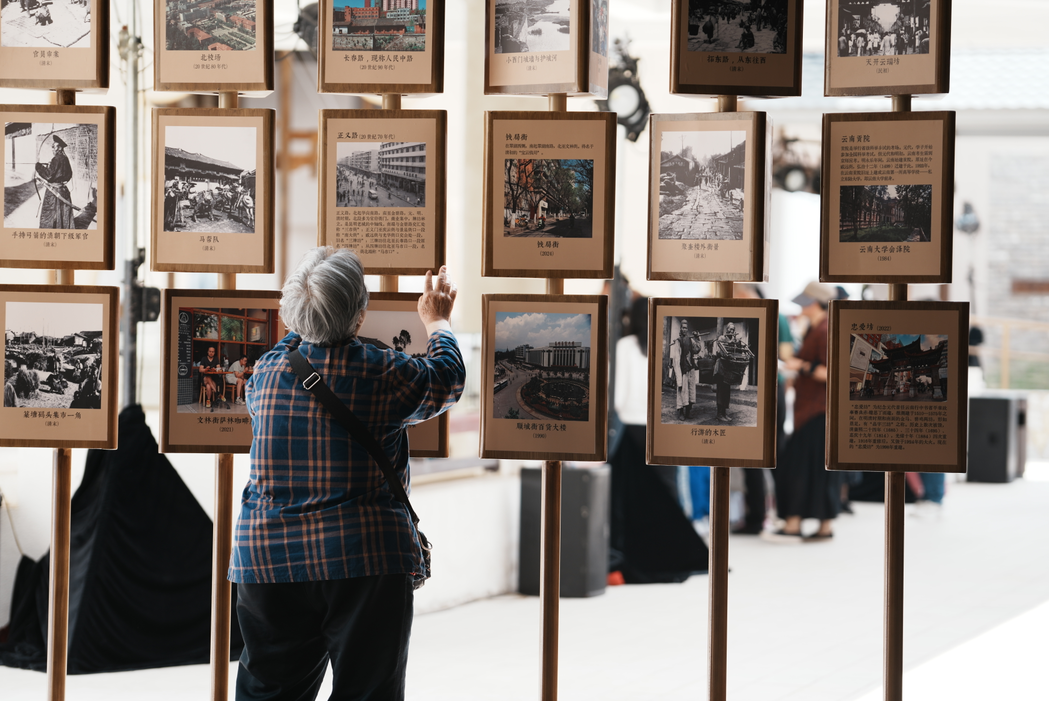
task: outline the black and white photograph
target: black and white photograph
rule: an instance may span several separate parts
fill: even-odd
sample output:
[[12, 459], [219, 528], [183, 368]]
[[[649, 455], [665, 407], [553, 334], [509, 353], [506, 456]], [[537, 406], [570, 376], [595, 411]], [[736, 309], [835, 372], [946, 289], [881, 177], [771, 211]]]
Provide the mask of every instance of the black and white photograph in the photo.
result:
[[591, 314], [496, 312], [495, 319], [494, 396], [492, 418], [507, 419], [532, 419], [587, 422], [590, 418]]
[[592, 51], [602, 56], [608, 57], [608, 29], [609, 25], [608, 6], [608, 0], [591, 0], [591, 20], [592, 26], [591, 33]]
[[211, 51], [247, 51], [256, 49], [256, 0], [224, 0], [220, 3], [210, 0], [166, 0], [166, 50], [206, 52]]
[[104, 304], [23, 302], [8, 301], [5, 305], [5, 330], [4, 407], [15, 407], [59, 409], [101, 409], [103, 388], [102, 365]]
[[426, 49], [428, 23], [427, 0], [334, 0], [332, 11], [332, 49], [336, 51], [377, 51], [420, 52]]
[[342, 142], [336, 144], [336, 207], [425, 207], [427, 153], [426, 142]]
[[91, 0], [8, 0], [0, 4], [0, 47], [37, 47], [51, 50], [66, 48], [89, 48], [91, 44]]
[[744, 191], [746, 168], [746, 131], [723, 131], [706, 130], [690, 132], [666, 130], [662, 135], [659, 158], [659, 214], [658, 239], [685, 239], [738, 241], [743, 239]]
[[61, 230], [97, 230], [98, 163], [99, 126], [94, 124], [27, 122], [5, 122], [4, 127], [4, 227]]
[[930, 4], [928, 0], [838, 0], [837, 41], [837, 57], [854, 57], [924, 55], [930, 52]]
[[849, 388], [849, 399], [855, 401], [896, 402], [939, 402], [948, 400], [948, 335], [933, 334], [852, 333], [850, 337]]
[[663, 347], [662, 362], [661, 423], [709, 426], [733, 426], [756, 427], [758, 422], [758, 355], [759, 347], [758, 320], [753, 318], [693, 317], [665, 316], [662, 332]]
[[570, 50], [570, 0], [495, 0], [495, 54], [504, 54], [566, 51]]
[[840, 186], [840, 225], [839, 240], [843, 243], [916, 243], [931, 241], [932, 218], [932, 184], [912, 184], [906, 185]]
[[788, 24], [788, 0], [688, 0], [688, 51], [699, 52], [782, 54], [786, 52]]
[[369, 311], [357, 335], [361, 343], [371, 345], [381, 350], [392, 350], [404, 353], [414, 358], [426, 357], [429, 338], [417, 312], [401, 311]]
[[505, 237], [593, 238], [593, 201], [594, 161], [589, 159], [505, 159], [503, 183], [504, 194], [503, 233]]
[[252, 233], [256, 231], [255, 206], [256, 191], [257, 129], [253, 127], [212, 126], [165, 126], [163, 228], [164, 232]]

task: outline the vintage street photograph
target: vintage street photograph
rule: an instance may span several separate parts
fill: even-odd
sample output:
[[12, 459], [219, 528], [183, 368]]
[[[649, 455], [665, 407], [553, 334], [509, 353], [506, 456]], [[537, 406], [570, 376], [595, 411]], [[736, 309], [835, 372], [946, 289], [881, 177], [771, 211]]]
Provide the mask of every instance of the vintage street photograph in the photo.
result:
[[533, 419], [559, 421], [589, 421], [590, 415], [591, 314], [508, 312], [496, 312], [495, 342], [493, 419]]
[[570, 0], [495, 0], [495, 54], [566, 51], [570, 50]]
[[659, 239], [743, 240], [744, 189], [746, 170], [746, 131], [734, 131], [664, 131], [662, 137], [659, 156]]
[[362, 343], [371, 345], [382, 350], [393, 350], [404, 353], [414, 358], [423, 357], [427, 354], [428, 338], [425, 328], [417, 312], [409, 311], [369, 310], [357, 336]]
[[839, 240], [843, 243], [876, 243], [897, 242], [914, 243], [931, 241], [932, 213], [932, 185], [917, 184], [907, 185], [840, 186], [840, 201]]
[[928, 0], [838, 0], [838, 16], [837, 57], [890, 56], [928, 54], [930, 50], [930, 4]]
[[91, 14], [90, 0], [5, 0], [0, 8], [0, 47], [37, 47], [52, 50], [66, 48], [90, 48]]
[[165, 39], [167, 50], [190, 51], [248, 51], [256, 48], [256, 0], [167, 0]]
[[666, 316], [662, 333], [662, 366], [661, 423], [709, 426], [735, 426], [756, 427], [758, 419], [758, 384], [759, 320], [754, 318], [694, 317]]
[[256, 164], [257, 160], [257, 129], [253, 127], [211, 126], [165, 126], [164, 131], [165, 160], [164, 165], [164, 232], [195, 231], [214, 233], [255, 233]]
[[5, 326], [4, 407], [68, 409], [101, 409], [103, 388], [101, 368], [103, 342], [103, 305], [87, 303], [48, 303], [7, 301], [5, 305]]
[[425, 207], [426, 173], [426, 142], [338, 142], [336, 146], [336, 207]]
[[426, 50], [427, 20], [427, 0], [334, 0], [332, 12], [332, 49], [338, 51], [380, 51], [418, 52]]
[[4, 228], [28, 228], [70, 230], [92, 230], [97, 228], [98, 125], [32, 122], [6, 122], [4, 126]]
[[852, 333], [850, 337], [849, 382], [849, 399], [855, 401], [890, 401], [921, 402], [946, 401], [948, 397], [948, 336], [933, 334], [898, 334]]
[[688, 0], [688, 50], [695, 52], [712, 52], [781, 54], [786, 52], [788, 21], [788, 0]]
[[593, 238], [593, 197], [594, 161], [589, 159], [505, 159], [504, 164], [504, 237]]

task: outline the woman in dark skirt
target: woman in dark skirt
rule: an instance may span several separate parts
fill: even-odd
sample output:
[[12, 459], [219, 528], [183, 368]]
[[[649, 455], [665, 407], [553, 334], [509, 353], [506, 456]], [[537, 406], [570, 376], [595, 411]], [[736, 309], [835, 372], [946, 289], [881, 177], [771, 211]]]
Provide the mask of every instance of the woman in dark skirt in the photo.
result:
[[[841, 510], [841, 474], [825, 470], [826, 404], [828, 322], [828, 304], [838, 296], [834, 288], [813, 281], [793, 301], [802, 307], [802, 313], [809, 321], [809, 327], [797, 356], [786, 362], [787, 369], [796, 371], [794, 417], [795, 430], [788, 443], [776, 472], [777, 492], [777, 510], [786, 523], [781, 530], [765, 535], [766, 539], [776, 542], [825, 542], [833, 537], [833, 520]], [[819, 519], [820, 526], [817, 532], [803, 539], [801, 532], [802, 519]]]

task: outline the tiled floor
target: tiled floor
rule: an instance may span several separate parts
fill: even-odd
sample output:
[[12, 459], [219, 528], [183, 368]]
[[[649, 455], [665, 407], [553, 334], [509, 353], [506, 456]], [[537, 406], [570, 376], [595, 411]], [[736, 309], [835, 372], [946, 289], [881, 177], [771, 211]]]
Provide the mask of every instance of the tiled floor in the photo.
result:
[[[906, 699], [1046, 699], [1042, 671], [1049, 642], [1049, 470], [1035, 466], [1028, 478], [1008, 485], [951, 484], [941, 521], [907, 520]], [[832, 544], [773, 546], [750, 536], [731, 540], [729, 698], [735, 701], [875, 701], [881, 697], [882, 506], [858, 503], [855, 516], [842, 516]], [[594, 599], [563, 599], [561, 606], [560, 699], [654, 701], [706, 698], [707, 578], [695, 577], [682, 585], [619, 586]], [[536, 598], [505, 596], [415, 618], [407, 696], [411, 701], [538, 700], [539, 610]], [[82, 701], [206, 699], [209, 685], [209, 668], [198, 666], [132, 673], [70, 677], [67, 698]], [[0, 696], [6, 701], [47, 698], [45, 675], [0, 667]]]

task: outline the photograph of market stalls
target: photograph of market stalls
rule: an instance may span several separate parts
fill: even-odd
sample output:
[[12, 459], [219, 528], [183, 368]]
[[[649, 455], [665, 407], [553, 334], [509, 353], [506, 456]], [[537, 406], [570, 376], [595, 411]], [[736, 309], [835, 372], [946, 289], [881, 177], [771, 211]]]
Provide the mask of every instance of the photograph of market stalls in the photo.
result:
[[849, 387], [851, 400], [878, 401], [946, 401], [948, 394], [948, 335], [899, 334], [850, 334], [850, 372]]
[[103, 340], [103, 304], [13, 302], [5, 304], [5, 324], [4, 407], [75, 409], [100, 409], [102, 400], [101, 363]]
[[872, 186], [842, 186], [840, 197], [840, 243], [930, 242], [931, 238], [932, 214], [932, 185], [876, 185]]
[[594, 161], [579, 159], [506, 159], [504, 165], [504, 237], [576, 238], [592, 238], [592, 217]]
[[48, 49], [57, 55], [54, 49], [69, 48], [86, 48], [91, 46], [91, 17], [90, 0], [6, 0], [0, 3], [0, 47], [38, 47]]
[[425, 50], [427, 25], [426, 0], [335, 0], [333, 7], [332, 26], [332, 49], [338, 51], [375, 51], [420, 52]]

